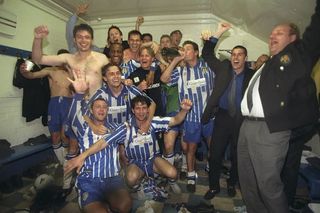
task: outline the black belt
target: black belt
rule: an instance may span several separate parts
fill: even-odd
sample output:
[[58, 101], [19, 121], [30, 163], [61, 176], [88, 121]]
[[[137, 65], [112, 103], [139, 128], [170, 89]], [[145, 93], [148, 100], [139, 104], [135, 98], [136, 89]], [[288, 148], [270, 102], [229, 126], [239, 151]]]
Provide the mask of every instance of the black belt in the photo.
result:
[[245, 116], [243, 117], [246, 119], [252, 121], [265, 121], [265, 118], [259, 117]]

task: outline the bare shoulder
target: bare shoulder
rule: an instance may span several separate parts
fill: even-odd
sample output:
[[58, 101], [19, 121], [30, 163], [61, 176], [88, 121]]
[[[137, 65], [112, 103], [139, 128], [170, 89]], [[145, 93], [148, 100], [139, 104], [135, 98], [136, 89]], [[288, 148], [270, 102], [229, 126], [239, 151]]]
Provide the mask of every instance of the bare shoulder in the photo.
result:
[[129, 49], [125, 49], [123, 52], [123, 61], [126, 62], [130, 61], [131, 59], [131, 54]]
[[92, 51], [92, 56], [93, 56], [98, 59], [104, 64], [108, 64], [109, 63], [109, 59], [105, 56], [107, 55], [98, 52]]
[[53, 67], [49, 67], [45, 69], [48, 69], [48, 72], [51, 77], [55, 78], [59, 78], [60, 76], [69, 77], [70, 75], [68, 71], [67, 72], [66, 68], [60, 66], [57, 66]]

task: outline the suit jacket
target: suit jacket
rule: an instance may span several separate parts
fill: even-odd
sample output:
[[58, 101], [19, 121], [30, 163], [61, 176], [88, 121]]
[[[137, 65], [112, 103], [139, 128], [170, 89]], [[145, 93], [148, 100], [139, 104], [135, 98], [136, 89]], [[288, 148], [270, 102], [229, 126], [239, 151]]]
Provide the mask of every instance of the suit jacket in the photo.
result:
[[[207, 63], [210, 68], [216, 73], [215, 84], [214, 89], [207, 102], [206, 107], [202, 116], [202, 123], [207, 123], [210, 119], [214, 117], [219, 108], [219, 102], [220, 98], [228, 87], [233, 78], [233, 71], [230, 60], [225, 60], [221, 61], [215, 57], [214, 49], [216, 45], [218, 40], [214, 40], [205, 41], [204, 46], [202, 50], [202, 56]], [[242, 98], [245, 91], [252, 76], [253, 76], [254, 72], [246, 66], [244, 70], [244, 77], [242, 87]]]
[[303, 35], [302, 39], [296, 41], [288, 45], [279, 53], [266, 62], [261, 74], [260, 81], [259, 92], [263, 108], [266, 121], [270, 132], [274, 132], [292, 129], [317, 122], [319, 115], [319, 106], [317, 102], [316, 89], [314, 82], [311, 77], [312, 68], [320, 56], [320, 7], [319, 0], [317, 0], [316, 13], [312, 16], [311, 23], [306, 29]]

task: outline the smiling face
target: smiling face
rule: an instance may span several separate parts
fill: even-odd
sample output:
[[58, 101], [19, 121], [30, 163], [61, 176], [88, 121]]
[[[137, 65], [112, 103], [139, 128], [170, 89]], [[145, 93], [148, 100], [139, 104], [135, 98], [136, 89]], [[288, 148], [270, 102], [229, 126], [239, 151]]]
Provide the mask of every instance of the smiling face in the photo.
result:
[[142, 68], [147, 70], [150, 69], [152, 63], [154, 59], [154, 57], [153, 50], [151, 48], [145, 47], [140, 50], [139, 59], [140, 63]]
[[113, 64], [120, 65], [123, 59], [123, 49], [121, 44], [115, 44], [117, 43], [110, 45], [110, 62]]
[[118, 66], [113, 66], [113, 65], [108, 67], [104, 76], [103, 75], [103, 79], [107, 82], [108, 86], [108, 87], [113, 88], [119, 88], [121, 85], [121, 71], [120, 71]]
[[87, 31], [85, 30], [81, 30], [76, 32], [74, 40], [78, 50], [81, 52], [87, 51], [91, 50], [92, 42], [93, 41], [92, 38], [91, 34]]
[[245, 50], [242, 48], [235, 48], [232, 50], [231, 57], [231, 64], [234, 71], [238, 72], [238, 73], [243, 71], [245, 66], [245, 63], [247, 58]]
[[137, 34], [133, 34], [129, 36], [128, 42], [129, 46], [132, 52], [138, 52], [142, 41], [141, 40], [141, 36]]
[[135, 116], [135, 118], [139, 121], [146, 121], [148, 119], [149, 111], [148, 105], [145, 103], [140, 102], [136, 102], [132, 110], [132, 111]]
[[296, 35], [291, 34], [290, 31], [290, 26], [286, 24], [282, 24], [284, 25], [279, 25], [274, 28], [271, 33], [269, 37], [269, 49], [271, 56], [278, 54], [281, 51], [289, 44], [296, 40]]
[[110, 44], [117, 43], [121, 44], [122, 42], [123, 36], [122, 36], [120, 31], [116, 28], [111, 28], [108, 33], [108, 37], [109, 41]]
[[96, 121], [100, 122], [104, 122], [105, 118], [106, 119], [108, 111], [108, 107], [106, 101], [101, 99], [96, 99], [92, 104], [91, 111], [93, 115], [93, 117]]

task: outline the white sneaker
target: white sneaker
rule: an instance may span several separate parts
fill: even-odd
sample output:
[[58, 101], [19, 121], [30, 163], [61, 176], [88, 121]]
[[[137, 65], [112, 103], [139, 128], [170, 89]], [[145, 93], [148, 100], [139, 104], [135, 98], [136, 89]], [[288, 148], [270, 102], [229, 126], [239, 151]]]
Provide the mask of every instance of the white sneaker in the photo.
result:
[[169, 185], [172, 191], [176, 194], [180, 194], [181, 193], [181, 189], [179, 185], [175, 182], [171, 183], [169, 183]]

